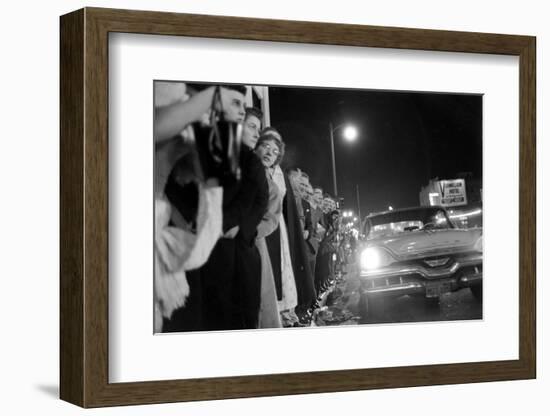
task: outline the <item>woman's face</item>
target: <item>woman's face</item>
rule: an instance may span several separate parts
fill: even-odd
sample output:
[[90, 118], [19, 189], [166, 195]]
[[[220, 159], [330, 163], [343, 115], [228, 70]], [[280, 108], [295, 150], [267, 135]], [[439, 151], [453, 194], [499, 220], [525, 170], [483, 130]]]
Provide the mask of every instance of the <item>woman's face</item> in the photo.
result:
[[255, 147], [258, 140], [261, 126], [261, 121], [254, 115], [248, 115], [245, 119], [243, 126], [242, 140], [245, 145], [253, 149]]
[[280, 151], [278, 146], [275, 140], [265, 140], [257, 147], [255, 151], [262, 163], [266, 167], [272, 167], [279, 155]]

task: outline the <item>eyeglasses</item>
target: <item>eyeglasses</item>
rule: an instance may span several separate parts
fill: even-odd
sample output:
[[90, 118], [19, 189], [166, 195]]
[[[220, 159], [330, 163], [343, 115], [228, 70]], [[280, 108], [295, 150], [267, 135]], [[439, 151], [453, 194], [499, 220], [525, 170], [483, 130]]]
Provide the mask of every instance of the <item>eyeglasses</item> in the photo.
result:
[[275, 146], [273, 147], [268, 143], [266, 142], [264, 142], [258, 145], [267, 151], [270, 151], [273, 155], [277, 156], [281, 153], [280, 152], [279, 148]]

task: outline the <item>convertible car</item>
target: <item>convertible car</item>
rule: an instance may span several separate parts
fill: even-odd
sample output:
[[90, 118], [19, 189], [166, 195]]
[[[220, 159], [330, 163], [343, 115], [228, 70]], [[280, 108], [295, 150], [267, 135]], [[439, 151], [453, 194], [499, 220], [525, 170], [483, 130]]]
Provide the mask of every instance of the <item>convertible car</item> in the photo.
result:
[[407, 295], [426, 297], [428, 304], [437, 304], [441, 295], [464, 288], [469, 288], [475, 298], [482, 301], [482, 228], [458, 229], [451, 221], [445, 208], [438, 206], [431, 206], [394, 210], [368, 215], [363, 222], [362, 231], [363, 237], [359, 254], [362, 295], [369, 313], [374, 313], [380, 300]]

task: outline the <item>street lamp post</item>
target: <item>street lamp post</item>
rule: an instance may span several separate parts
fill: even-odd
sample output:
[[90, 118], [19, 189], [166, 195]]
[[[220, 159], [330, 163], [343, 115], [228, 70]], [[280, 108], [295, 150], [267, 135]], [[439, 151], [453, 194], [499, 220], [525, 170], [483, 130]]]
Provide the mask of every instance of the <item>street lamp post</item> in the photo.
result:
[[[330, 137], [331, 145], [332, 166], [333, 186], [334, 193], [334, 197], [338, 196], [336, 173], [335, 151], [334, 140], [334, 132], [340, 128], [344, 127], [346, 124], [340, 124], [333, 128], [332, 122], [329, 122]], [[344, 134], [346, 140], [350, 141], [354, 141], [357, 136], [357, 130], [353, 126], [349, 125], [345, 127]]]
[[360, 199], [359, 186], [360, 185], [356, 184], [356, 194], [357, 202], [358, 216], [361, 220], [361, 210]]
[[330, 135], [331, 145], [332, 165], [333, 185], [334, 197], [338, 196], [337, 186], [336, 171], [335, 155], [334, 138], [334, 130], [331, 122], [329, 123]]

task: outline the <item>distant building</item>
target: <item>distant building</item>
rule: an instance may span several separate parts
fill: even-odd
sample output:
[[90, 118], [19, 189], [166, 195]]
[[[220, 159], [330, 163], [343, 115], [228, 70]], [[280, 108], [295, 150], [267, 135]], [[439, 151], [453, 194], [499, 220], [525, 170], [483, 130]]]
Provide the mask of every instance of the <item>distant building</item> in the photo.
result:
[[473, 175], [469, 172], [461, 172], [452, 179], [441, 179], [437, 178], [431, 179], [427, 185], [421, 188], [419, 195], [420, 206], [430, 206], [439, 205], [447, 208], [448, 214], [458, 227], [463, 228], [482, 227], [482, 183], [480, 179], [473, 178]]

